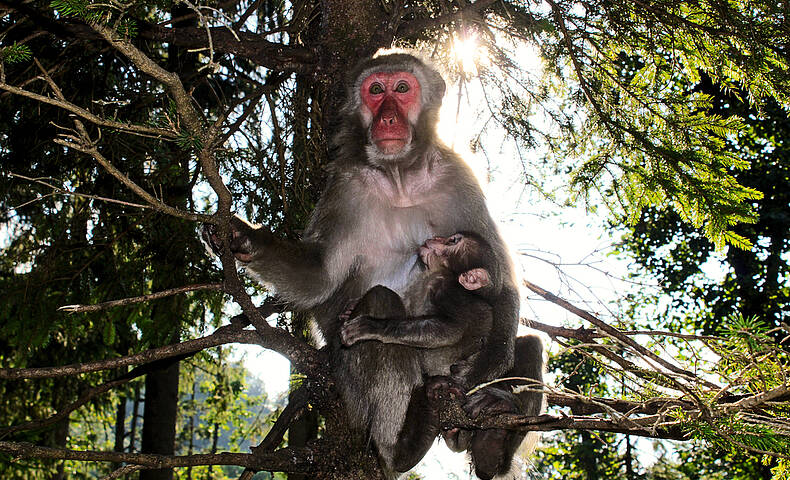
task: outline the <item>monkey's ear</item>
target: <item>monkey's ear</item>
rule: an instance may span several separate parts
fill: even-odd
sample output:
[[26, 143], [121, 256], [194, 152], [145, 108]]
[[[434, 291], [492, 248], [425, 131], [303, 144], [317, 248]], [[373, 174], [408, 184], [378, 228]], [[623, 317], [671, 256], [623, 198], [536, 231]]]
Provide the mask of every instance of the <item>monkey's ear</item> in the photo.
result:
[[482, 268], [475, 268], [459, 274], [458, 282], [467, 290], [476, 290], [490, 284], [491, 282], [489, 274], [487, 270]]

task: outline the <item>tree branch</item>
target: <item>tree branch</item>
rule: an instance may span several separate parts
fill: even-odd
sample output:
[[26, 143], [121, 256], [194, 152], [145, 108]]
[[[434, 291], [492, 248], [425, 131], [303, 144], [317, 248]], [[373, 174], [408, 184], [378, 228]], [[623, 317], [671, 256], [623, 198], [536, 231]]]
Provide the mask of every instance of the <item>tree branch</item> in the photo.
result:
[[[210, 27], [209, 31], [213, 42], [213, 47], [216, 52], [233, 54], [247, 59], [258, 65], [278, 71], [289, 72], [310, 73], [314, 70], [317, 60], [314, 52], [306, 47], [292, 46], [266, 41], [260, 34], [241, 31], [234, 34], [228, 31], [226, 27]], [[161, 41], [188, 48], [206, 47], [208, 43], [208, 35], [206, 29], [193, 27], [166, 27], [145, 23], [141, 23], [139, 30], [140, 37], [149, 40]]]
[[110, 161], [105, 158], [89, 138], [83, 138], [88, 134], [77, 119], [73, 120], [78, 124], [82, 138], [78, 138], [70, 135], [64, 135], [60, 138], [52, 140], [58, 144], [91, 155], [109, 173], [148, 203], [152, 209], [172, 216], [189, 220], [203, 222], [212, 222], [213, 218], [209, 215], [199, 214], [181, 210], [170, 206], [159, 200], [138, 185], [113, 165]]
[[247, 467], [257, 470], [265, 470], [298, 473], [309, 473], [327, 470], [332, 459], [320, 455], [319, 449], [313, 447], [295, 448], [286, 448], [267, 454], [224, 453], [212, 454], [198, 454], [182, 456], [175, 456], [151, 454], [76, 450], [38, 446], [27, 442], [18, 442], [0, 441], [0, 450], [17, 458], [32, 458], [121, 463], [137, 465], [147, 468], [157, 469], [205, 465], [233, 465]]
[[60, 100], [38, 94], [4, 83], [0, 83], [0, 89], [4, 90], [12, 94], [18, 95], [61, 108], [74, 114], [96, 125], [110, 128], [135, 134], [159, 138], [174, 139], [178, 137], [178, 133], [164, 129], [124, 123], [105, 119], [98, 116], [87, 110], [64, 100]]
[[148, 363], [155, 361], [195, 352], [212, 347], [230, 343], [259, 344], [263, 341], [259, 333], [251, 330], [242, 330], [232, 324], [218, 328], [213, 334], [204, 337], [148, 350], [133, 355], [87, 363], [74, 364], [63, 366], [15, 369], [11, 368], [0, 368], [0, 379], [27, 379], [63, 377], [103, 370], [107, 370], [137, 364]]
[[612, 338], [624, 345], [630, 347], [645, 358], [650, 360], [687, 380], [702, 384], [709, 388], [720, 391], [721, 387], [709, 381], [700, 378], [692, 373], [669, 362], [652, 352], [615, 328], [610, 326], [590, 313], [579, 308], [567, 301], [557, 296], [526, 280], [522, 280], [525, 286], [545, 299], [567, 310], [588, 321]]
[[[224, 27], [210, 27], [209, 31], [213, 40], [215, 52], [230, 54], [245, 58], [257, 65], [279, 71], [309, 73], [313, 71], [317, 61], [314, 51], [306, 47], [285, 45], [264, 40], [260, 34], [241, 31], [233, 34]], [[35, 24], [46, 31], [66, 40], [83, 40], [94, 41], [103, 37], [83, 22], [68, 18], [54, 19], [49, 16], [49, 12], [31, 8], [27, 3], [10, 0], [0, 0], [0, 7], [23, 14]], [[165, 27], [137, 19], [139, 37], [146, 40], [160, 41], [187, 48], [195, 48], [208, 47], [208, 38], [206, 29], [194, 27]]]
[[94, 304], [88, 305], [82, 305], [78, 304], [61, 306], [57, 310], [71, 313], [81, 313], [98, 311], [118, 306], [122, 306], [145, 302], [168, 297], [187, 292], [208, 290], [217, 291], [222, 291], [224, 285], [220, 283], [214, 283], [210, 284], [200, 284], [184, 286], [161, 291], [146, 295], [135, 297], [131, 297]]

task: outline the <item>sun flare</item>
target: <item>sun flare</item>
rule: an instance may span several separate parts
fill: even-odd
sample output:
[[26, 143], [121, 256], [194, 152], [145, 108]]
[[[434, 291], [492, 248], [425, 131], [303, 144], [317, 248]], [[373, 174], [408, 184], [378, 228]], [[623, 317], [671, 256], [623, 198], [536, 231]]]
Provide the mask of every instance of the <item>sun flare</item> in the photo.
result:
[[485, 66], [488, 62], [488, 56], [485, 47], [481, 44], [477, 35], [473, 33], [455, 34], [452, 45], [452, 55], [460, 69], [465, 75], [472, 76], [477, 76], [479, 66]]

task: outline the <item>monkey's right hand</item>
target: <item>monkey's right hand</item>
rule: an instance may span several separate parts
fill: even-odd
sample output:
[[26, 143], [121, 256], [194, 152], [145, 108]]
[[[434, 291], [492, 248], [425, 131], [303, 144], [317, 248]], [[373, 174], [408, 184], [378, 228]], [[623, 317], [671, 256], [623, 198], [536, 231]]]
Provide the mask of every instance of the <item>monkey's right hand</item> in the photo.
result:
[[[237, 216], [234, 216], [231, 220], [231, 237], [229, 242], [229, 246], [236, 259], [244, 263], [252, 261], [255, 255], [256, 250], [254, 242], [255, 238], [267, 233], [260, 228], [256, 228]], [[211, 253], [218, 256], [221, 250], [222, 241], [220, 236], [218, 227], [213, 224], [204, 224], [201, 228], [201, 238]]]
[[348, 301], [345, 308], [342, 313], [339, 314], [338, 317], [344, 323], [348, 321], [353, 315], [357, 305], [359, 302], [361, 297], [354, 299]]
[[378, 340], [381, 338], [379, 334], [382, 328], [381, 321], [370, 317], [366, 315], [360, 315], [349, 320], [342, 325], [340, 331], [340, 335], [343, 345], [350, 346], [360, 341], [367, 340]]

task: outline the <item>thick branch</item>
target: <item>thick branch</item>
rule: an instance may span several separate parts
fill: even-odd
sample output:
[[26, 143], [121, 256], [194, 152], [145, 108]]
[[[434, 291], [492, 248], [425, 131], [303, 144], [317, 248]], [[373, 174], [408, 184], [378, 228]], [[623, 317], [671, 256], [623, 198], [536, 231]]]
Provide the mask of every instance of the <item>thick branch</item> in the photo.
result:
[[529, 431], [583, 430], [611, 432], [650, 438], [676, 440], [689, 440], [688, 434], [682, 429], [681, 422], [677, 421], [658, 424], [656, 417], [647, 417], [624, 421], [620, 419], [609, 419], [591, 416], [542, 415], [534, 417], [510, 414], [503, 414], [479, 423], [481, 428], [500, 428]]
[[264, 454], [250, 454], [225, 452], [216, 454], [200, 454], [181, 456], [95, 451], [84, 451], [44, 447], [25, 442], [16, 442], [0, 441], [0, 450], [18, 458], [32, 458], [121, 463], [133, 464], [156, 469], [205, 465], [235, 465], [247, 467], [257, 470], [265, 470], [298, 473], [308, 473], [327, 470], [332, 459], [320, 454], [320, 448], [310, 447], [281, 449], [275, 452]]

